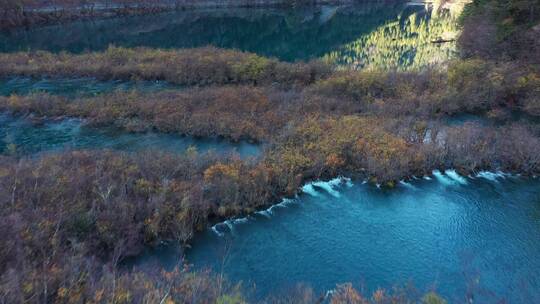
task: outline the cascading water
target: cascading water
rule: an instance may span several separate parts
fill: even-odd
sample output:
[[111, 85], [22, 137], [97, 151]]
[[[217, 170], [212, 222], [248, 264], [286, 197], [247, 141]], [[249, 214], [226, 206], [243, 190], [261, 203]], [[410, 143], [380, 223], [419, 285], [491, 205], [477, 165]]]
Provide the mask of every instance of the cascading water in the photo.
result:
[[[309, 283], [321, 294], [334, 288], [337, 283], [351, 282], [364, 287], [366, 294], [380, 287], [388, 289], [397, 284], [406, 284], [411, 280], [422, 292], [434, 288], [452, 302], [460, 302], [468, 292], [474, 293], [478, 303], [492, 303], [503, 298], [512, 303], [525, 303], [534, 298], [534, 292], [540, 289], [540, 232], [540, 181], [491, 172], [482, 172], [472, 177], [464, 177], [450, 170], [443, 172], [435, 171], [432, 178], [403, 181], [393, 189], [378, 188], [360, 181], [338, 179], [327, 182], [318, 181], [305, 185], [300, 197], [285, 200], [276, 206], [244, 218], [218, 224], [195, 238], [192, 248], [186, 252], [187, 261], [199, 269], [210, 268], [216, 271], [223, 271], [232, 280], [241, 281], [259, 297], [285, 289], [299, 282]], [[168, 267], [179, 262], [178, 255], [147, 255], [144, 260], [153, 259]]]

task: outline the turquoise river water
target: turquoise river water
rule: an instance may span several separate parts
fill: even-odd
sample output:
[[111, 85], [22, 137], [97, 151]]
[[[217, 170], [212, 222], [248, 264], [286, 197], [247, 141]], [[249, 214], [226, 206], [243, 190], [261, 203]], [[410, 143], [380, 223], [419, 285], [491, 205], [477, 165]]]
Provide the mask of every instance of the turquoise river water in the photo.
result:
[[[498, 303], [503, 300], [512, 303], [539, 303], [540, 296], [540, 181], [509, 176], [499, 173], [483, 172], [474, 177], [461, 177], [452, 170], [445, 173], [437, 172], [431, 177], [400, 183], [395, 189], [385, 190], [365, 183], [338, 179], [328, 182], [318, 182], [306, 185], [298, 198], [286, 200], [269, 209], [247, 217], [220, 223], [195, 238], [192, 248], [185, 253], [186, 260], [197, 269], [209, 268], [224, 273], [234, 281], [242, 281], [255, 296], [261, 298], [270, 293], [278, 294], [300, 282], [307, 284], [320, 294], [330, 291], [339, 283], [350, 282], [368, 294], [379, 288], [402, 287], [411, 283], [420, 291], [436, 290], [452, 303], [465, 303], [466, 297], [473, 296], [476, 303]], [[157, 263], [170, 269], [181, 261], [179, 252], [173, 247], [165, 247], [149, 252], [138, 260], [139, 266], [143, 267]]]

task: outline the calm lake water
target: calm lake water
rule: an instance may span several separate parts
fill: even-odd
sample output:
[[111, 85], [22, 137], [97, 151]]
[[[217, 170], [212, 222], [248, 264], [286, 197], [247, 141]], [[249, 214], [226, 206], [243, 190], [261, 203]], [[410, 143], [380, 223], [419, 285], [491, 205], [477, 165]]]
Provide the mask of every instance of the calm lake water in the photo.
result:
[[[304, 193], [298, 198], [267, 211], [240, 220], [219, 224], [211, 230], [196, 237], [192, 249], [187, 252], [187, 260], [198, 269], [208, 267], [225, 273], [230, 279], [243, 281], [246, 286], [255, 288], [255, 297], [262, 297], [270, 292], [280, 292], [300, 282], [309, 283], [319, 294], [335, 288], [337, 283], [350, 282], [370, 293], [379, 287], [389, 289], [396, 284], [404, 285], [412, 281], [420, 291], [435, 289], [453, 303], [464, 303], [467, 293], [474, 293], [476, 303], [496, 303], [503, 298], [512, 303], [540, 303], [540, 181], [485, 173], [481, 177], [465, 178], [450, 174], [438, 174], [430, 180], [419, 180], [399, 185], [393, 190], [384, 190], [358, 181], [351, 184], [333, 182], [304, 187]], [[158, 259], [161, 264], [171, 268], [178, 260], [178, 253], [172, 248], [164, 248], [142, 258], [143, 264]]]
[[253, 52], [287, 61], [306, 60], [319, 58], [351, 68], [372, 67], [397, 68], [405, 69], [416, 68], [443, 61], [454, 55], [455, 43], [431, 43], [437, 40], [454, 38], [457, 33], [456, 19], [461, 5], [455, 5], [442, 8], [399, 2], [388, 2], [376, 1], [350, 6], [320, 6], [292, 9], [259, 9], [253, 8], [192, 10], [145, 16], [136, 16], [96, 21], [87, 21], [0, 34], [0, 51], [5, 52], [37, 50], [80, 52], [105, 49], [111, 44], [128, 47], [142, 46], [162, 48], [186, 48], [210, 45]]
[[68, 119], [55, 122], [51, 121], [39, 124], [32, 123], [29, 119], [17, 118], [5, 114], [0, 116], [0, 153], [34, 154], [41, 152], [51, 152], [69, 149], [108, 149], [126, 151], [138, 151], [146, 149], [183, 153], [188, 147], [195, 147], [200, 152], [213, 151], [221, 155], [237, 153], [242, 157], [255, 157], [261, 154], [261, 146], [244, 142], [234, 143], [225, 140], [211, 139], [198, 139], [169, 134], [157, 133], [128, 133], [112, 128], [97, 128], [85, 127], [81, 121], [76, 119]]

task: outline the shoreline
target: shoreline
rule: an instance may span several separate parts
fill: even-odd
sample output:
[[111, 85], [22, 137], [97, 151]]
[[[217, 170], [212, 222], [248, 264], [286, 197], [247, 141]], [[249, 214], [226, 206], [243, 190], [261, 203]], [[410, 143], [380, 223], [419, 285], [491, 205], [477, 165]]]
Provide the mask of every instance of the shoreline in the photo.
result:
[[[536, 175], [513, 172], [507, 172], [499, 170], [479, 170], [469, 171], [466, 175], [456, 169], [434, 169], [430, 173], [422, 175], [411, 175], [394, 182], [392, 186], [385, 184], [373, 183], [369, 178], [363, 177], [349, 177], [339, 176], [332, 178], [320, 178], [306, 181], [294, 194], [282, 196], [276, 199], [277, 203], [265, 204], [255, 211], [246, 213], [242, 213], [229, 217], [223, 217], [215, 218], [214, 221], [210, 219], [206, 229], [212, 231], [219, 237], [223, 237], [225, 232], [217, 228], [221, 226], [226, 226], [229, 232], [233, 230], [233, 226], [239, 223], [246, 223], [252, 217], [257, 214], [270, 219], [273, 215], [274, 208], [285, 208], [296, 201], [303, 195], [309, 195], [318, 196], [313, 194], [314, 192], [324, 191], [330, 195], [339, 198], [339, 194], [335, 187], [340, 186], [350, 188], [357, 184], [373, 186], [380, 190], [387, 190], [391, 191], [400, 185], [407, 188], [414, 187], [411, 183], [416, 180], [436, 181], [446, 184], [452, 184], [464, 186], [468, 185], [467, 179], [477, 179], [481, 178], [487, 181], [495, 182], [500, 179], [515, 178], [524, 178], [527, 180], [533, 180], [538, 179]], [[180, 246], [182, 250], [192, 245], [189, 241]], [[163, 240], [159, 243], [168, 243], [173, 242], [172, 240]]]
[[[85, 5], [48, 6], [32, 6], [20, 8], [4, 8], [0, 7], [0, 16], [3, 10], [4, 16], [13, 16], [10, 18], [0, 19], [0, 32], [6, 32], [23, 29], [25, 30], [52, 25], [58, 25], [78, 21], [99, 20], [130, 16], [138, 16], [158, 14], [168, 12], [204, 9], [233, 8], [270, 8], [291, 7], [321, 5], [337, 5], [354, 4], [356, 0], [303, 0], [299, 1], [291, 0], [258, 0], [254, 1], [242, 0], [204, 0], [200, 1], [186, 0], [179, 0], [175, 1], [165, 1], [154, 3], [148, 3], [144, 2], [124, 5], [115, 3], [107, 4], [99, 2]], [[391, 0], [386, 0], [382, 2], [393, 1]]]

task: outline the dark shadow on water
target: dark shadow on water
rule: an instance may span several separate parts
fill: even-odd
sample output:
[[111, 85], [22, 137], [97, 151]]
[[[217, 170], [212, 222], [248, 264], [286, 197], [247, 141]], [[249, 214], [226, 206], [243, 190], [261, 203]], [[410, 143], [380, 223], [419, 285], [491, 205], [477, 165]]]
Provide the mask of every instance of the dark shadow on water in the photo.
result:
[[0, 51], [5, 52], [24, 51], [31, 50], [66, 51], [78, 53], [89, 50], [93, 51], [104, 50], [111, 44], [128, 47], [142, 46], [164, 48], [186, 48], [210, 45], [225, 48], [232, 48], [278, 58], [287, 61], [306, 60], [319, 57], [374, 30], [389, 21], [395, 20], [404, 9], [411, 10], [401, 2], [385, 2], [377, 1], [360, 3], [353, 6], [316, 6], [292, 9], [261, 9], [251, 8], [205, 9], [174, 12], [145, 16], [135, 16], [95, 21], [86, 21], [0, 34]]

